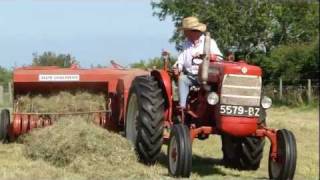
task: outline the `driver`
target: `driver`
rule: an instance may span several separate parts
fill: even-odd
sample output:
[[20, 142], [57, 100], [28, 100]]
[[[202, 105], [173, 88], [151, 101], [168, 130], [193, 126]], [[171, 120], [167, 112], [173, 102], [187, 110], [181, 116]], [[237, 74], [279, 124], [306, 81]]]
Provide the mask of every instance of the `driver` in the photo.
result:
[[[173, 67], [174, 74], [178, 76], [180, 74], [178, 83], [179, 91], [180, 102], [179, 102], [181, 109], [186, 109], [186, 104], [187, 96], [189, 92], [189, 87], [193, 85], [198, 85], [198, 75], [199, 65], [203, 62], [199, 55], [203, 54], [205, 37], [204, 33], [206, 30], [206, 25], [202, 23], [195, 17], [187, 17], [182, 20], [182, 27], [183, 33], [186, 38], [186, 40], [183, 45], [183, 49], [176, 62]], [[222, 54], [217, 45], [215, 40], [211, 39], [211, 43], [210, 52], [215, 55], [222, 56]]]

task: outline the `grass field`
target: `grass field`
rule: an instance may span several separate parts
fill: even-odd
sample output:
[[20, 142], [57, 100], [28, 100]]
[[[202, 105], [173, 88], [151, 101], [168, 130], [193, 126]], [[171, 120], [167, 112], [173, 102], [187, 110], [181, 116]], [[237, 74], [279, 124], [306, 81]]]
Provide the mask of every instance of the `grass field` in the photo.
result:
[[[296, 137], [298, 154], [296, 174], [294, 179], [302, 180], [307, 179], [314, 180], [319, 179], [319, 112], [318, 108], [296, 108], [279, 107], [268, 110], [268, 118], [267, 122], [269, 126], [281, 129], [286, 128], [293, 131]], [[256, 171], [239, 171], [223, 167], [220, 160], [222, 157], [220, 136], [213, 136], [205, 141], [196, 140], [193, 145], [193, 166], [191, 179], [268, 179], [268, 162], [267, 160], [270, 143], [266, 143], [264, 154], [260, 169]], [[0, 144], [0, 179], [78, 179], [86, 179], [84, 176], [78, 173], [71, 172], [64, 168], [53, 166], [47, 162], [42, 160], [31, 160], [24, 155], [24, 145], [20, 144]], [[140, 170], [146, 172], [155, 174], [154, 179], [170, 179], [168, 176], [166, 160], [166, 146], [163, 146], [163, 152], [159, 159], [159, 163], [151, 167], [141, 166]], [[125, 169], [130, 167], [122, 167]], [[119, 178], [124, 180], [124, 177]], [[115, 179], [119, 179], [117, 176]]]

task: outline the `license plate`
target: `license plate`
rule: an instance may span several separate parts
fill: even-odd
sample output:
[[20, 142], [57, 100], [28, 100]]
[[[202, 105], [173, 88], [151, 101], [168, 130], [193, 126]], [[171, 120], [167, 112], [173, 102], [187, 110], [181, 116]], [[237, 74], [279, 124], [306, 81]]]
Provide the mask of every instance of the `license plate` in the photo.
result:
[[236, 105], [220, 105], [220, 114], [227, 115], [240, 116], [244, 116], [259, 117], [260, 109], [259, 107], [242, 106]]

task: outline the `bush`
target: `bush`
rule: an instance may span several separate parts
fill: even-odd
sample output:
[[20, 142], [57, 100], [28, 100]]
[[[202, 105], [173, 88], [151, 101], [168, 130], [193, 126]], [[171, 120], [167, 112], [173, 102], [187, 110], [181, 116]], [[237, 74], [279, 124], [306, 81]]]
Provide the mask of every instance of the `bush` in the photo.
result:
[[285, 81], [290, 84], [295, 85], [303, 80], [308, 79], [318, 79], [319, 67], [319, 44], [318, 39], [311, 43], [301, 43], [285, 45], [282, 45], [272, 50], [268, 56], [259, 56], [253, 61], [257, 64], [261, 66], [264, 72], [264, 76], [265, 82], [273, 82], [281, 77]]

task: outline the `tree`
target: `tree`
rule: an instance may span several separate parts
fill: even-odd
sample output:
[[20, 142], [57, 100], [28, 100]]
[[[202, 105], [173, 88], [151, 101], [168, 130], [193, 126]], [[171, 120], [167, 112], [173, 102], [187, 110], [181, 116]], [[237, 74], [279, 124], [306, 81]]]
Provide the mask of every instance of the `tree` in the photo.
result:
[[11, 80], [12, 75], [12, 71], [11, 71], [0, 66], [0, 85], [2, 84], [6, 86], [7, 86], [8, 82], [12, 81]]
[[78, 64], [78, 63], [74, 57], [73, 57], [69, 54], [62, 54], [56, 55], [55, 53], [48, 51], [50, 52], [45, 52], [41, 55], [39, 55], [35, 53], [33, 55], [33, 60], [32, 65], [35, 66], [54, 66], [65, 67], [69, 67], [73, 64]]
[[[227, 0], [162, 0], [157, 2], [152, 2], [152, 6], [154, 10], [154, 14], [161, 20], [165, 19], [167, 16], [171, 16], [177, 28], [181, 26], [181, 21], [184, 17], [193, 15], [198, 17], [201, 21], [206, 23], [209, 31], [216, 40], [221, 49], [225, 50], [229, 47], [234, 46], [242, 51], [247, 57], [254, 53], [258, 50], [265, 49], [269, 51], [273, 48], [281, 44], [289, 42], [307, 42], [317, 35], [319, 27], [319, 13], [318, 11], [319, 5], [318, 1], [304, 1], [294, 0], [286, 3], [271, 2], [267, 0], [255, 0], [249, 1], [233, 0], [235, 1]], [[172, 37], [170, 42], [175, 42], [178, 50], [181, 49], [182, 36], [181, 31], [176, 31]]]
[[276, 4], [272, 10], [274, 20], [273, 25], [273, 32], [272, 43], [275, 45], [302, 42], [309, 42], [313, 40], [318, 34], [319, 24], [319, 5], [318, 1], [313, 2], [303, 1], [289, 1], [284, 4]]
[[[163, 66], [163, 62], [162, 58], [156, 57], [151, 59], [150, 59], [146, 61], [142, 60], [139, 61], [139, 62], [131, 64], [130, 66], [133, 68], [150, 69], [156, 68], [157, 69], [161, 69]], [[169, 66], [171, 67], [174, 63], [177, 60], [174, 58], [170, 58]]]

